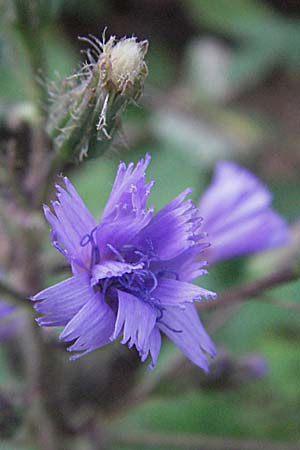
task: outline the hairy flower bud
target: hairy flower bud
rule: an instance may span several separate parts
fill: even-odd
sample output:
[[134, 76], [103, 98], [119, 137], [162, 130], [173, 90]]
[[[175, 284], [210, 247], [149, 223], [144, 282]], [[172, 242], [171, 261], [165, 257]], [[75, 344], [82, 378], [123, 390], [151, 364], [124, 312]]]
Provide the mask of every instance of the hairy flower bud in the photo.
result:
[[91, 47], [86, 51], [88, 60], [82, 67], [79, 72], [65, 79], [58, 87], [54, 85], [54, 89], [48, 90], [53, 98], [53, 102], [50, 108], [47, 130], [54, 143], [55, 148], [64, 161], [70, 157], [81, 160], [85, 156], [95, 156], [101, 154], [107, 147], [120, 119], [122, 113], [129, 102], [137, 100], [142, 91], [144, 82], [148, 72], [144, 57], [147, 51], [148, 41], [138, 42], [135, 37], [125, 38], [117, 42], [113, 35], [106, 43], [101, 41], [92, 35], [90, 38], [80, 38], [89, 43]]

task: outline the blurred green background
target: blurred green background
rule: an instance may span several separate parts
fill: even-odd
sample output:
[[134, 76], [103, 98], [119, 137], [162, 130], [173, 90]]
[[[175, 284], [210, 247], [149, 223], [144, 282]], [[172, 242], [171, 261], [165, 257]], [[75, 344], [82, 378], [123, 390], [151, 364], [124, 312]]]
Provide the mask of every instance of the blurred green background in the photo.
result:
[[[193, 197], [196, 202], [209, 181], [215, 162], [220, 159], [233, 159], [250, 168], [269, 185], [274, 194], [274, 205], [289, 221], [297, 233], [300, 209], [300, 122], [300, 3], [296, 0], [251, 1], [244, 0], [87, 0], [83, 2], [68, 0], [51, 0], [42, 2], [24, 20], [40, 38], [44, 66], [39, 76], [44, 80], [69, 75], [84, 59], [79, 50], [86, 47], [76, 37], [91, 34], [101, 36], [105, 26], [107, 35], [132, 36], [149, 40], [150, 46], [146, 59], [149, 71], [144, 93], [137, 106], [131, 105], [125, 115], [122, 132], [116, 138], [111, 149], [103, 158], [82, 163], [71, 170], [70, 177], [92, 211], [99, 216], [110, 191], [118, 160], [135, 161], [147, 151], [153, 155], [147, 178], [157, 180], [151, 200], [155, 207], [159, 208], [187, 186], [193, 187]], [[217, 382], [207, 383], [200, 371], [193, 372], [192, 381], [179, 371], [175, 378], [164, 379], [147, 401], [135, 407], [113, 423], [121, 430], [173, 432], [198, 433], [205, 435], [300, 442], [300, 322], [299, 281], [273, 290], [267, 298], [258, 298], [224, 313], [224, 323], [213, 335], [220, 353], [235, 362], [249, 354], [259, 355], [266, 361], [267, 373], [259, 379], [228, 382], [225, 370], [217, 374]], [[2, 23], [0, 39], [0, 77], [1, 117], [17, 105], [32, 101], [33, 91], [25, 45], [21, 45], [22, 27], [16, 33], [11, 25], [14, 20], [9, 2], [2, 6]], [[272, 272], [289, 255], [284, 249], [228, 262], [212, 268], [200, 283], [218, 292]], [[158, 375], [168, 360], [177, 350], [166, 342], [155, 373], [147, 373], [145, 364], [141, 369], [145, 380]], [[0, 377], [3, 384], [9, 382], [11, 375], [3, 361]], [[145, 450], [162, 448], [145, 444], [135, 447]], [[211, 313], [203, 316], [204, 325], [210, 319]]]

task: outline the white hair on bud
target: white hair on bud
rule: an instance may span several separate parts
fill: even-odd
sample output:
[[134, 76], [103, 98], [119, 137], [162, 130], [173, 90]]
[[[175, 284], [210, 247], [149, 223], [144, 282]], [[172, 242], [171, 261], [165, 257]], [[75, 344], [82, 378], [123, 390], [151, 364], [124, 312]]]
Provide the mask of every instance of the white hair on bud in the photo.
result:
[[142, 69], [144, 64], [144, 60], [145, 48], [141, 43], [137, 42], [135, 37], [124, 39], [115, 44], [112, 49], [110, 57], [111, 61], [111, 79], [113, 83], [117, 86], [121, 86], [124, 82], [128, 81], [134, 83], [135, 79], [140, 73]]

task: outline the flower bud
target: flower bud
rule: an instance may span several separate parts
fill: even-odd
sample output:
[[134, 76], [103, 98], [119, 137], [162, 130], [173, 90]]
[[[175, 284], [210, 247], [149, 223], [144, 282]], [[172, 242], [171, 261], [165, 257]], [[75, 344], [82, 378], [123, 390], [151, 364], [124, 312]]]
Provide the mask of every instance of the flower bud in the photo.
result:
[[82, 67], [79, 72], [65, 79], [58, 87], [53, 85], [49, 92], [54, 101], [50, 107], [47, 130], [54, 143], [54, 147], [64, 161], [72, 157], [80, 160], [85, 156], [96, 156], [102, 153], [109, 145], [112, 135], [117, 127], [122, 113], [129, 102], [137, 100], [142, 91], [144, 82], [148, 72], [144, 57], [147, 51], [148, 41], [138, 42], [135, 37], [121, 39], [118, 43], [113, 35], [106, 43], [92, 36], [88, 38], [81, 38], [92, 46], [87, 51], [88, 60]]
[[214, 389], [236, 388], [241, 385], [253, 382], [265, 376], [268, 370], [267, 363], [263, 357], [258, 354], [247, 354], [236, 358], [225, 351], [221, 350], [217, 359], [212, 363], [209, 375], [204, 378], [199, 378], [199, 374], [193, 378], [197, 380], [197, 384], [207, 388]]

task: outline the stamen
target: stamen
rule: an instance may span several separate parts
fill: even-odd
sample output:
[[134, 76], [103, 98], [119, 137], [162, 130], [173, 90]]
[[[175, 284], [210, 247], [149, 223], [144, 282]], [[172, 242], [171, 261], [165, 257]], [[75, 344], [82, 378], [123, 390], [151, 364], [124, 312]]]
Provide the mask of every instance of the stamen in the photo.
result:
[[100, 260], [100, 252], [98, 247], [93, 236], [97, 229], [97, 227], [95, 227], [90, 233], [83, 236], [79, 244], [83, 247], [87, 246], [90, 242], [92, 248], [91, 252], [91, 256], [90, 269], [96, 264], [98, 264]]
[[124, 258], [118, 250], [112, 245], [108, 243], [109, 244], [106, 244], [109, 249], [116, 255], [120, 262], [124, 262], [124, 263], [126, 262]]
[[141, 260], [145, 258], [147, 258], [147, 256], [142, 252], [138, 250], [136, 250], [135, 249], [134, 254], [140, 256], [141, 258]]
[[135, 280], [136, 276], [136, 274], [134, 271], [131, 276], [127, 276], [128, 280], [128, 286], [131, 287], [131, 286]]
[[163, 317], [163, 313], [164, 315], [165, 308], [160, 305], [157, 304], [153, 306], [155, 306], [158, 310], [160, 314], [157, 318], [156, 322], [162, 324], [171, 331], [175, 332], [176, 333], [181, 333], [184, 331], [182, 330], [178, 330], [171, 327], [163, 321], [161, 320]]
[[184, 331], [182, 330], [177, 330], [171, 327], [167, 324], [159, 319], [158, 318], [157, 322], [162, 324], [163, 325], [171, 331], [175, 332], [176, 333], [181, 333]]
[[111, 285], [111, 280], [110, 278], [106, 278], [103, 283], [102, 290], [103, 297], [105, 298], [106, 293], [109, 286], [110, 283]]
[[156, 305], [155, 306], [159, 311], [160, 315], [161, 316], [157, 317], [157, 322], [160, 322], [163, 316], [163, 311], [166, 309], [160, 306]]
[[[154, 273], [150, 268], [150, 263], [152, 259], [150, 255], [138, 249], [131, 245], [123, 246], [120, 250], [116, 249], [113, 245], [108, 243], [107, 246], [119, 262], [133, 264], [133, 270], [129, 273], [123, 273], [122, 275], [109, 278], [109, 281], [105, 280], [100, 280], [98, 286], [104, 296], [107, 295], [108, 290], [114, 288], [119, 289], [135, 296], [141, 300], [158, 309], [158, 320], [161, 320], [163, 316], [163, 309], [158, 298], [154, 298], [152, 294], [156, 289], [159, 283], [159, 273]], [[92, 250], [93, 260], [97, 258], [98, 253], [96, 253], [98, 250], [94, 243], [93, 234], [94, 230], [88, 235], [83, 237], [81, 244], [83, 245], [92, 244]], [[144, 268], [137, 268], [142, 266]]]
[[130, 291], [135, 293], [139, 293], [139, 295], [141, 290], [140, 287], [134, 286], [131, 285], [133, 284], [127, 281], [129, 280], [122, 280], [122, 278], [121, 277], [118, 281], [121, 286], [126, 289]]
[[83, 236], [80, 242], [80, 246], [84, 247], [90, 243], [91, 238], [89, 234], [87, 234]]
[[87, 234], [83, 236], [80, 242], [80, 245], [83, 247], [87, 245], [89, 244], [87, 243], [91, 243], [92, 245], [96, 245], [93, 235], [97, 229], [97, 227], [94, 227], [90, 233], [91, 234]]
[[92, 248], [91, 257], [91, 261], [90, 268], [92, 268], [92, 267], [100, 262], [100, 252], [98, 247], [97, 246], [93, 246]]
[[133, 253], [138, 256], [140, 256], [140, 261], [139, 259], [138, 263], [143, 262], [147, 265], [147, 268], [149, 268], [152, 261], [155, 261], [157, 258], [154, 253], [148, 254], [148, 253], [146, 254], [139, 250], [135, 250]]
[[153, 272], [149, 271], [149, 275], [151, 276], [153, 281], [153, 285], [151, 289], [150, 288], [149, 293], [151, 293], [156, 289], [158, 285], [158, 281], [156, 277]]

